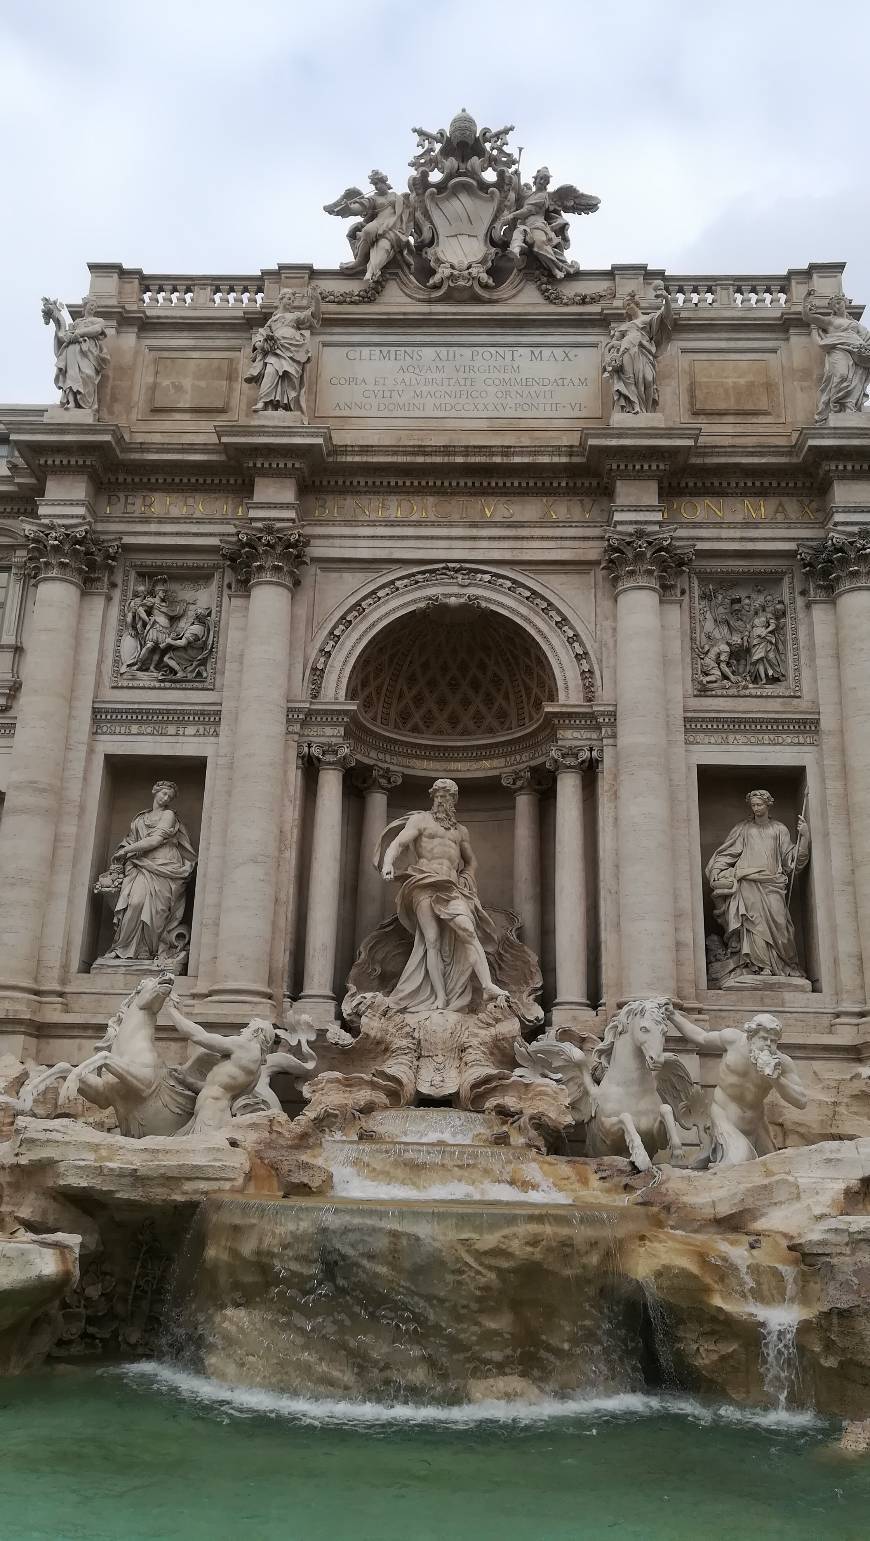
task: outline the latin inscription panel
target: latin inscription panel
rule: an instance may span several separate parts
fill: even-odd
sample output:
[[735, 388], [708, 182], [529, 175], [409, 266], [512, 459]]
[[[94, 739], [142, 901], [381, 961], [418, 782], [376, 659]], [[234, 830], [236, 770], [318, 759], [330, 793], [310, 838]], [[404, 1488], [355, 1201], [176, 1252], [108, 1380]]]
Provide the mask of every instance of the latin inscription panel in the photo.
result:
[[533, 341], [522, 345], [426, 343], [389, 344], [323, 342], [319, 355], [315, 411], [318, 417], [354, 418], [492, 419], [570, 420], [601, 416], [600, 363], [598, 346]]

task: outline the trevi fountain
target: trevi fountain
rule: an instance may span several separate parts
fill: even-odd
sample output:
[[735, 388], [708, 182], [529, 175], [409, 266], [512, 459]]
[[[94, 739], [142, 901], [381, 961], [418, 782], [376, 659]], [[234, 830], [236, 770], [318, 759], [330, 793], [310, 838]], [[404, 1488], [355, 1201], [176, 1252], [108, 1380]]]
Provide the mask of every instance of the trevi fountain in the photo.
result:
[[544, 168], [521, 174], [510, 128], [481, 128], [464, 107], [443, 130], [419, 130], [408, 176], [375, 172], [324, 206], [348, 225], [349, 258], [336, 272], [289, 264], [247, 275], [171, 275], [94, 262], [84, 301], [41, 301], [54, 350], [54, 405], [0, 407], [0, 1400], [0, 1492], [15, 1537], [236, 1537], [248, 1530], [304, 1538], [567, 1537], [865, 1537], [870, 1529], [870, 418], [870, 336], [834, 262], [761, 275], [676, 275], [635, 264], [590, 272], [569, 253], [600, 201]]

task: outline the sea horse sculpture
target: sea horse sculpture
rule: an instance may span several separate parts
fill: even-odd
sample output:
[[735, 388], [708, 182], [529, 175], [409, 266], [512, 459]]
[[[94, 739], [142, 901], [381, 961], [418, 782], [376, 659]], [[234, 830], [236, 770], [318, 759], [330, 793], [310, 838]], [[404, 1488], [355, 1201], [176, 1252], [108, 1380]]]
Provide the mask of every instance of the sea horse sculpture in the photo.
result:
[[687, 1130], [706, 1121], [706, 1102], [678, 1057], [664, 1052], [670, 1002], [661, 997], [627, 1002], [611, 1021], [600, 1044], [590, 1054], [558, 1035], [545, 1036], [529, 1044], [519, 1038], [515, 1044], [515, 1056], [522, 1069], [514, 1074], [518, 1077], [547, 1077], [565, 1085], [576, 1122], [586, 1123], [586, 1147], [588, 1155], [627, 1155], [640, 1171], [650, 1169], [655, 1152], [667, 1147], [675, 1158], [682, 1154], [680, 1126]]
[[93, 1054], [77, 1067], [62, 1062], [32, 1076], [18, 1095], [20, 1111], [29, 1112], [38, 1093], [52, 1082], [64, 1078], [58, 1104], [61, 1109], [79, 1095], [102, 1109], [114, 1108], [120, 1133], [133, 1138], [175, 1134], [192, 1118], [196, 1097], [215, 1058], [198, 1048], [180, 1068], [170, 1068], [162, 1059], [156, 1044], [156, 1022], [161, 1008], [173, 990], [176, 978], [169, 971], [143, 978], [110, 1020], [106, 1033]]

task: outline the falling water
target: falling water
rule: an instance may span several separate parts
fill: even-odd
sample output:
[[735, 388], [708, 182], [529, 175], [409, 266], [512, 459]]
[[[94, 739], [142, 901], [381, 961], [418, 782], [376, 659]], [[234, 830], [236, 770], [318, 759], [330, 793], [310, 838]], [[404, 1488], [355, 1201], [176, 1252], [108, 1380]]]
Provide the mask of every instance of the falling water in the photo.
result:
[[781, 1265], [785, 1286], [785, 1299], [783, 1305], [770, 1307], [757, 1306], [753, 1309], [761, 1327], [761, 1370], [765, 1391], [780, 1410], [784, 1410], [796, 1394], [799, 1386], [800, 1372], [797, 1348], [797, 1328], [801, 1315], [797, 1301], [798, 1271], [795, 1266]]

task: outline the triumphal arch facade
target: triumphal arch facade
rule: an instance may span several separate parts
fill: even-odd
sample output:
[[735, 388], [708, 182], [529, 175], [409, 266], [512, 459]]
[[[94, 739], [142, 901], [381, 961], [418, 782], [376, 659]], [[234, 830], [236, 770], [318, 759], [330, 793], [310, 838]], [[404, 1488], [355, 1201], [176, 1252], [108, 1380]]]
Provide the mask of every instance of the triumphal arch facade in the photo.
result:
[[377, 172], [324, 208], [350, 220], [350, 260], [335, 272], [293, 262], [245, 275], [174, 275], [94, 262], [84, 303], [42, 302], [54, 342], [57, 405], [0, 407], [0, 1051], [46, 1061], [75, 1058], [147, 969], [171, 969], [197, 1020], [227, 1027], [257, 1015], [335, 1023], [359, 947], [395, 910], [395, 888], [373, 862], [381, 831], [428, 802], [433, 780], [452, 779], [481, 866], [481, 899], [540, 959], [538, 1002], [548, 1020], [595, 1032], [627, 997], [667, 995], [716, 1027], [768, 1007], [783, 1020], [786, 1046], [824, 1086], [839, 1086], [866, 1054], [870, 950], [870, 413], [864, 411], [870, 344], [836, 262], [759, 275], [676, 275], [638, 265], [584, 269], [579, 215], [593, 215], [599, 200], [542, 169], [523, 182], [507, 129], [480, 129], [465, 112], [437, 133], [420, 132], [408, 182]]

